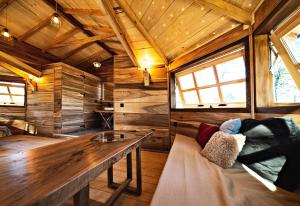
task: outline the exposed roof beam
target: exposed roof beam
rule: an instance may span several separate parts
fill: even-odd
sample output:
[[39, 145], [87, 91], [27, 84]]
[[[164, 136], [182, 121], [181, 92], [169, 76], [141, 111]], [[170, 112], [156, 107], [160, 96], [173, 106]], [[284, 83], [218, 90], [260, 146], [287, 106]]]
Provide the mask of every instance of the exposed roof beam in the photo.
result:
[[63, 34], [56, 39], [54, 43], [52, 43], [47, 46], [43, 48], [43, 51], [47, 51], [54, 47], [54, 46], [63, 42], [67, 40], [75, 35], [80, 32], [82, 31], [80, 29], [76, 27], [77, 28], [72, 29], [69, 31]]
[[251, 25], [253, 21], [253, 16], [248, 12], [226, 1], [222, 0], [197, 0], [198, 3], [203, 4], [214, 10], [231, 18], [243, 24]]
[[[69, 22], [75, 26], [82, 30], [82, 32], [86, 34], [86, 35], [90, 37], [95, 36], [95, 34], [94, 33], [90, 31], [85, 29], [83, 24], [82, 24], [75, 18], [70, 14], [65, 13], [63, 7], [59, 4], [56, 4], [56, 1], [54, 0], [42, 0], [50, 6], [55, 10], [57, 5], [57, 10], [60, 15], [62, 16]], [[101, 41], [97, 41], [96, 43], [106, 51], [112, 55], [115, 55], [116, 53], [104, 43]]]
[[90, 37], [87, 37], [82, 39], [78, 39], [54, 45], [51, 49], [63, 47], [69, 46], [75, 44], [86, 44], [92, 42], [96, 42], [96, 41], [111, 37], [115, 36], [115, 34], [108, 34], [104, 35], [98, 35]]
[[21, 42], [14, 39], [13, 42], [9, 42], [4, 40], [0, 38], [0, 50], [16, 57], [25, 61], [26, 62], [33, 62], [33, 63], [42, 65], [43, 64], [47, 64], [53, 62], [58, 62], [59, 58], [58, 57], [47, 52], [43, 53], [42, 50], [29, 44], [25, 42]]
[[82, 9], [68, 8], [64, 8], [64, 12], [68, 14], [75, 15], [85, 15], [100, 16], [105, 16], [101, 10], [99, 9]]
[[27, 31], [23, 34], [17, 38], [19, 42], [20, 41], [24, 41], [45, 27], [49, 25], [52, 17], [52, 15], [48, 17], [43, 20], [36, 25], [34, 27]]
[[0, 13], [15, 1], [16, 0], [5, 0], [1, 2], [0, 5]]
[[77, 48], [73, 50], [72, 50], [65, 55], [62, 59], [63, 60], [64, 60], [72, 56], [82, 50], [88, 47], [94, 43], [95, 42], [91, 42], [84, 44]]
[[127, 53], [131, 60], [135, 66], [138, 66], [138, 63], [135, 56], [133, 51], [133, 47], [129, 43], [127, 34], [125, 30], [120, 23], [116, 14], [114, 10], [112, 2], [109, 0], [102, 0], [103, 5], [105, 9], [108, 14], [109, 18], [108, 19], [111, 26]]
[[137, 16], [136, 16], [134, 12], [125, 0], [117, 0], [121, 8], [122, 8], [129, 18], [136, 26], [139, 31], [145, 38], [154, 49], [159, 56], [166, 65], [168, 64], [168, 61], [165, 55], [162, 51], [161, 49], [156, 43], [152, 37], [145, 28], [139, 20]]
[[0, 61], [1, 61], [10, 65], [16, 67], [20, 70], [22, 70], [22, 71], [32, 75], [36, 77], [39, 77], [43, 74], [40, 71], [20, 61], [14, 57], [1, 51], [0, 52]]
[[224, 47], [241, 39], [245, 37], [249, 34], [248, 30], [244, 30], [243, 27], [244, 26], [240, 26], [235, 29], [229, 32], [224, 34], [216, 39], [208, 43], [203, 46], [196, 49], [185, 55], [179, 57], [174, 60], [169, 66], [169, 70], [171, 71], [176, 69], [192, 61], [209, 54], [212, 52]]
[[100, 26], [96, 25], [84, 25], [84, 27], [86, 30], [90, 30], [91, 32], [91, 30], [105, 32], [109, 33], [113, 33], [113, 30], [109, 27]]

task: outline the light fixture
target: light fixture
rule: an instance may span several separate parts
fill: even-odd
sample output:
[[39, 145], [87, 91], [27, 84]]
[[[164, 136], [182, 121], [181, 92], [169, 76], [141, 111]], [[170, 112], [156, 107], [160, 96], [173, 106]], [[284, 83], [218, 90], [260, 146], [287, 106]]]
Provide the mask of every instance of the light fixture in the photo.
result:
[[140, 62], [140, 66], [139, 70], [143, 70], [144, 84], [144, 86], [149, 86], [150, 84], [150, 74], [148, 70], [151, 68], [152, 64], [152, 60], [146, 51], [145, 49], [145, 53], [143, 58]]
[[2, 29], [1, 34], [2, 38], [6, 40], [7, 41], [8, 41], [12, 40], [12, 36], [7, 27], [7, 20], [8, 22], [7, 18], [8, 20], [7, 13], [7, 7], [6, 10], [6, 18], [5, 16], [6, 20], [6, 24], [4, 28]]
[[61, 21], [59, 15], [57, 11], [57, 0], [56, 3], [56, 10], [51, 19], [51, 24], [54, 26], [59, 28], [61, 25]]
[[96, 61], [94, 63], [93, 61], [93, 66], [97, 69], [101, 67], [102, 64], [100, 62]]

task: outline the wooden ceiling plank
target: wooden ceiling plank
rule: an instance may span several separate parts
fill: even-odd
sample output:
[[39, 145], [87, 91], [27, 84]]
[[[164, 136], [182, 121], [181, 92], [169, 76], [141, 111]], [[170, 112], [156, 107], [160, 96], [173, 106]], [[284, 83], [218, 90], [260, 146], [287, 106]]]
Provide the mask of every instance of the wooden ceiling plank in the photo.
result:
[[252, 14], [230, 3], [226, 1], [222, 0], [197, 0], [198, 3], [205, 5], [209, 7], [217, 12], [221, 14], [223, 14], [243, 24], [250, 25], [253, 23], [253, 18]]
[[134, 66], [138, 66], [138, 63], [133, 51], [133, 47], [130, 44], [129, 39], [125, 30], [122, 26], [122, 25], [119, 21], [117, 16], [114, 10], [112, 2], [109, 0], [102, 0], [103, 5], [107, 13], [108, 13], [109, 19], [108, 19], [111, 26], [126, 51], [128, 55], [132, 61], [134, 65]]
[[48, 46], [44, 47], [43, 51], [47, 51], [52, 49], [53, 47], [54, 46], [58, 44], [62, 43], [75, 35], [80, 32], [82, 31], [80, 29], [76, 27], [76, 28], [73, 29], [63, 34], [56, 39], [54, 43], [49, 44]]
[[168, 60], [165, 55], [161, 49], [156, 43], [155, 41], [142, 24], [139, 19], [131, 8], [127, 3], [125, 0], [117, 0], [118, 3], [123, 10], [127, 15], [129, 18], [135, 25], [139, 31], [150, 44], [154, 49], [159, 56], [166, 65], [168, 64]]
[[1, 51], [0, 52], [0, 59], [1, 61], [11, 65], [18, 68], [23, 71], [36, 77], [39, 77], [43, 74], [40, 71], [22, 62], [16, 58], [12, 56]]
[[61, 59], [64, 60], [72, 56], [77, 53], [93, 44], [95, 42], [89, 42], [85, 44], [84, 44], [77, 48], [73, 50], [72, 50], [65, 55], [63, 55], [65, 56]]
[[58, 57], [47, 52], [43, 53], [42, 50], [29, 44], [25, 42], [21, 42], [14, 39], [13, 42], [10, 42], [0, 39], [0, 50], [14, 56], [23, 60], [26, 62], [30, 61], [40, 65], [44, 64], [48, 64], [52, 62], [56, 62], [60, 60]]
[[116, 35], [114, 34], [107, 34], [105, 35], [96, 35], [91, 37], [87, 37], [82, 39], [78, 39], [54, 45], [51, 49], [63, 47], [69, 46], [75, 44], [85, 44], [98, 41], [106, 38], [114, 37]]
[[48, 17], [43, 20], [36, 25], [34, 27], [27, 31], [23, 34], [17, 38], [19, 42], [20, 41], [24, 41], [42, 29], [50, 24], [52, 16], [52, 15]]
[[96, 52], [93, 54], [79, 61], [75, 66], [82, 67], [84, 68], [85, 67], [84, 64], [89, 64], [90, 66], [90, 63], [89, 62], [94, 59], [101, 56], [99, 55], [103, 52], [99, 51], [101, 52]]
[[[62, 16], [70, 23], [76, 27], [77, 27], [84, 33], [88, 36], [91, 37], [96, 35], [94, 33], [90, 31], [85, 29], [83, 24], [80, 22], [70, 14], [65, 13], [63, 7], [54, 0], [43, 0], [44, 2], [55, 10], [56, 10], [57, 7], [57, 12]], [[115, 55], [116, 53], [109, 47], [104, 43], [103, 42], [98, 40], [98, 41], [95, 42], [107, 52], [111, 55]]]
[[9, 6], [15, 1], [17, 0], [5, 0], [1, 2], [0, 5], [0, 12], [1, 14], [3, 10], [4, 10]]
[[204, 56], [210, 53], [233, 43], [245, 37], [249, 34], [248, 30], [244, 30], [243, 27], [244, 26], [240, 26], [235, 29], [221, 36], [214, 40], [199, 48], [194, 50], [187, 54], [175, 59], [169, 66], [169, 70], [171, 71], [176, 69], [196, 59]]
[[101, 10], [99, 9], [86, 9], [70, 8], [64, 8], [64, 12], [68, 14], [75, 15], [83, 15], [100, 16], [105, 16]]
[[87, 30], [91, 31], [95, 30], [93, 31], [98, 31], [110, 33], [113, 33], [113, 30], [109, 27], [100, 26], [96, 25], [84, 25], [84, 28]]

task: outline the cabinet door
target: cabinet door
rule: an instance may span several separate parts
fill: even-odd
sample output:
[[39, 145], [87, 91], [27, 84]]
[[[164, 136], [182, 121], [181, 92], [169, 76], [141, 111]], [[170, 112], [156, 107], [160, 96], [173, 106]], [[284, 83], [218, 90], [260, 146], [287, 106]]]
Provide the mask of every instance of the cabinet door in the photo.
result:
[[62, 123], [61, 121], [62, 127], [62, 133], [68, 133], [82, 130], [84, 127], [83, 109], [84, 89], [84, 72], [79, 70], [71, 69], [73, 68], [64, 67], [62, 70]]
[[99, 107], [98, 101], [100, 98], [101, 89], [100, 86], [100, 79], [97, 77], [93, 75], [86, 73], [85, 72], [84, 87], [84, 91], [85, 95], [84, 96], [84, 107], [83, 105], [84, 111], [84, 120], [85, 128], [94, 128], [99, 126], [99, 119], [97, 115], [94, 111]]

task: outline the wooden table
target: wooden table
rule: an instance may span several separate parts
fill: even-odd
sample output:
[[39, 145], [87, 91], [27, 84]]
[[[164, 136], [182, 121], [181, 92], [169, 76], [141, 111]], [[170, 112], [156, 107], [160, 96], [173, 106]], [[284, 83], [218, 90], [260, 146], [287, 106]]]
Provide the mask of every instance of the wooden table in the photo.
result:
[[[141, 177], [140, 147], [143, 140], [150, 136], [153, 132], [134, 132], [137, 137], [120, 142], [108, 143], [102, 143], [90, 141], [95, 135], [85, 135], [75, 139], [68, 140], [50, 145], [28, 150], [23, 152], [13, 153], [0, 157], [0, 200], [1, 206], [12, 205], [16, 206], [21, 205], [49, 205], [53, 206], [61, 204], [73, 196], [75, 206], [84, 206], [89, 205], [89, 183], [104, 171], [108, 169], [109, 185], [112, 187], [117, 188], [111, 198], [104, 205], [111, 205], [124, 190], [138, 194], [142, 192]], [[127, 157], [127, 179], [120, 185], [113, 183], [113, 164], [124, 157]], [[127, 187], [132, 179], [132, 165], [131, 152], [136, 148], [137, 174], [137, 188]]]

